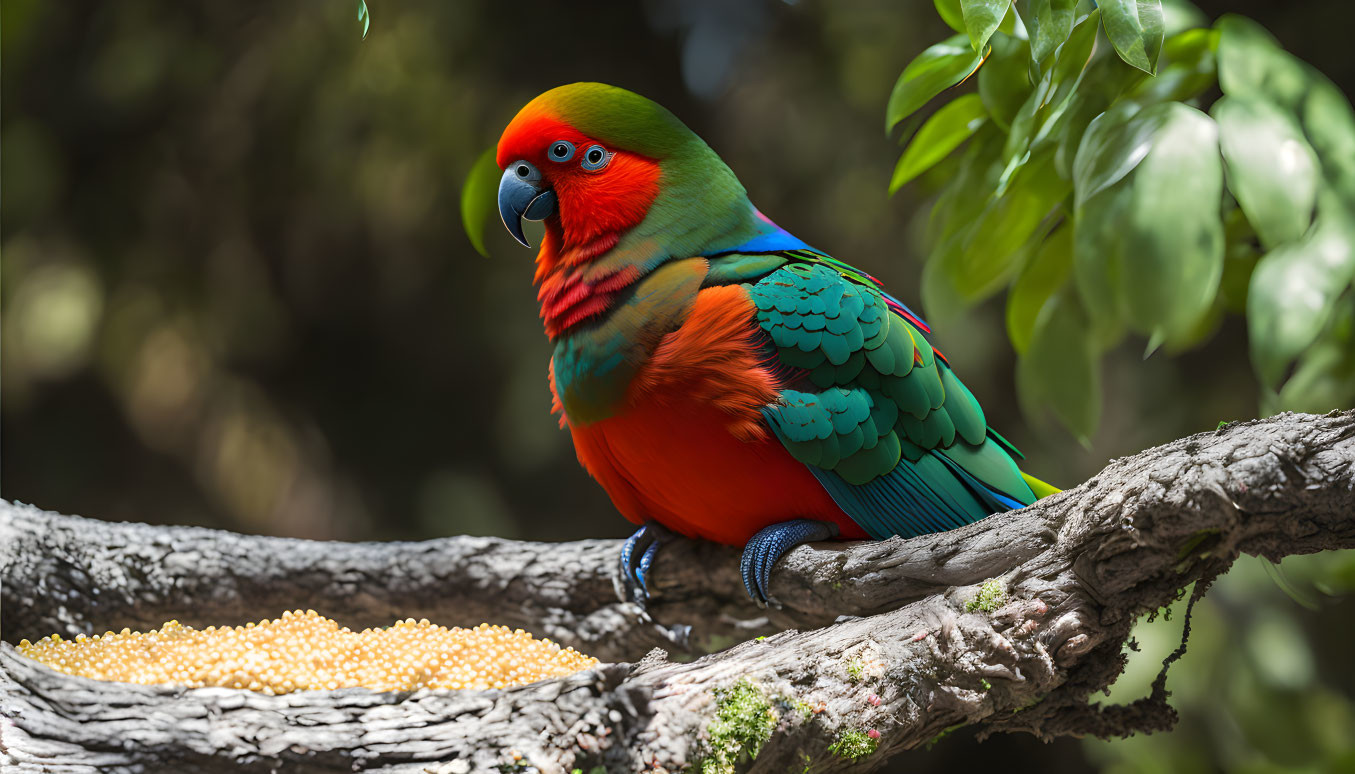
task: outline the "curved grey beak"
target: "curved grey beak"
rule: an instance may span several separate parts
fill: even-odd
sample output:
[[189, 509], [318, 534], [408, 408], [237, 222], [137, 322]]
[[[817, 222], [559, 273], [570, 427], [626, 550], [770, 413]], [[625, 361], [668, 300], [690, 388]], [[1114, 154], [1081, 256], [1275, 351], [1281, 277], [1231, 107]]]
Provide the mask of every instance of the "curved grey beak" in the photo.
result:
[[504, 226], [517, 241], [527, 247], [532, 247], [522, 231], [521, 219], [540, 221], [555, 213], [557, 205], [556, 194], [545, 186], [541, 173], [531, 164], [524, 160], [518, 160], [508, 165], [501, 179], [498, 194], [499, 209]]

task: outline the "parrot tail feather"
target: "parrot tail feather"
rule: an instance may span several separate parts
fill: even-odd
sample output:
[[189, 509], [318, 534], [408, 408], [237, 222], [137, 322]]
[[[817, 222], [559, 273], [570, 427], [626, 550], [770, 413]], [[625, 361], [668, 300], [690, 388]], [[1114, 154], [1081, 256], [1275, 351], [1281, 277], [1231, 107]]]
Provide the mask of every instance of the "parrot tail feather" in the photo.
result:
[[1051, 485], [1022, 471], [1022, 477], [1030, 487], [1037, 499], [1043, 498], [1049, 495], [1062, 491], [1062, 490]]

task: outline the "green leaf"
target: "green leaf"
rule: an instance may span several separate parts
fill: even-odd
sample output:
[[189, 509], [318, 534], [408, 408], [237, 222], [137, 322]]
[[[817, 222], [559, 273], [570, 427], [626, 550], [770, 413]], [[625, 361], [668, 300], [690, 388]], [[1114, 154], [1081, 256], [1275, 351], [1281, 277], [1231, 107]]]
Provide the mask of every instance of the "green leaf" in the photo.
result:
[[1317, 341], [1303, 354], [1293, 375], [1285, 383], [1278, 395], [1279, 407], [1283, 410], [1321, 413], [1336, 409], [1344, 409], [1355, 405], [1355, 291], [1348, 290], [1338, 304], [1331, 321]]
[[496, 149], [491, 147], [480, 154], [472, 166], [464, 182], [461, 193], [461, 212], [464, 229], [475, 250], [483, 256], [489, 257], [484, 242], [486, 224], [496, 210], [497, 190], [501, 174], [496, 161]]
[[1001, 182], [979, 216], [966, 228], [959, 230], [931, 258], [944, 267], [958, 291], [971, 303], [997, 292], [1020, 264], [1019, 259], [1046, 218], [1068, 195], [1071, 187], [1053, 171], [1053, 150], [1035, 156], [1015, 170], [1005, 187]]
[[1116, 56], [1093, 56], [1082, 75], [1070, 107], [1058, 130], [1057, 137], [1059, 148], [1056, 158], [1057, 169], [1062, 176], [1071, 179], [1074, 159], [1087, 129], [1092, 120], [1115, 104], [1115, 114], [1122, 120], [1127, 118], [1143, 106], [1140, 102], [1121, 98], [1125, 92], [1139, 83], [1154, 78], [1124, 65]]
[[982, 52], [989, 39], [1003, 21], [1011, 5], [1011, 0], [960, 0], [965, 28], [974, 52]]
[[1128, 232], [1124, 240], [1126, 264], [1121, 291], [1128, 324], [1143, 332], [1179, 345], [1179, 339], [1187, 337], [1213, 303], [1222, 274], [1224, 241], [1221, 214], [1223, 171], [1218, 151], [1218, 129], [1210, 118], [1198, 110], [1176, 103], [1165, 103], [1144, 112], [1161, 110], [1171, 116], [1157, 135], [1152, 150], [1132, 175], [1134, 195]]
[[1034, 64], [1041, 65], [1049, 55], [1068, 38], [1073, 28], [1077, 0], [1017, 0], [1015, 7], [1027, 29], [1030, 43], [1030, 54]]
[[1128, 92], [1128, 96], [1143, 105], [1166, 101], [1184, 101], [1198, 96], [1216, 84], [1217, 78], [1216, 52], [1219, 36], [1218, 30], [1208, 29], [1190, 29], [1168, 38], [1164, 44], [1161, 59], [1166, 64], [1160, 68], [1156, 76], [1143, 78]]
[[1006, 322], [1009, 338], [1017, 353], [1023, 354], [1027, 351], [1039, 313], [1051, 297], [1066, 284], [1071, 272], [1073, 256], [1073, 229], [1071, 224], [1065, 224], [1054, 231], [1039, 247], [1023, 269], [1009, 291], [1006, 309]]
[[890, 131], [897, 124], [940, 93], [964, 80], [982, 63], [982, 57], [969, 48], [964, 35], [956, 35], [925, 50], [904, 69], [895, 85], [887, 107], [886, 131]]
[[1014, 8], [1014, 4], [1013, 0], [1008, 0], [1008, 4], [1009, 8], [1002, 19], [998, 27], [998, 31], [1028, 42], [1028, 35], [1023, 25], [1018, 25], [1019, 20]]
[[1056, 48], [1054, 64], [1050, 70], [1051, 87], [1037, 115], [1031, 147], [1037, 147], [1048, 137], [1061, 127], [1061, 122], [1072, 105], [1079, 89], [1088, 73], [1095, 46], [1099, 11], [1094, 11], [1076, 24], [1069, 38]]
[[1047, 140], [1056, 136], [1075, 101], [1076, 95], [1094, 48], [1098, 19], [1098, 13], [1094, 11], [1075, 26], [1070, 38], [1056, 49], [1054, 65], [1047, 69], [1013, 121], [1005, 152], [1009, 159], [1025, 151], [1039, 148]]
[[1009, 160], [1029, 152], [1031, 145], [1031, 139], [1038, 121], [1038, 113], [1046, 101], [1052, 89], [1052, 73], [1047, 71], [1021, 106], [1011, 122], [1003, 152], [1004, 157]]
[[1229, 14], [1220, 18], [1214, 27], [1219, 30], [1218, 57], [1219, 81], [1223, 94], [1244, 97], [1264, 97], [1292, 111], [1298, 110], [1311, 84], [1307, 67], [1299, 60], [1283, 50], [1271, 35], [1257, 23], [1244, 17]]
[[1323, 173], [1328, 182], [1344, 199], [1348, 207], [1355, 209], [1355, 111], [1341, 90], [1324, 77], [1315, 74], [1311, 89], [1303, 105], [1302, 116], [1303, 128], [1321, 164]]
[[1167, 39], [1193, 28], [1204, 27], [1208, 25], [1208, 17], [1198, 8], [1187, 0], [1163, 0], [1162, 4], [1163, 8], [1164, 28]]
[[1132, 174], [1087, 200], [1079, 210], [1075, 265], [1089, 274], [1084, 282], [1096, 292], [1085, 295], [1090, 304], [1105, 294], [1107, 284], [1115, 296], [1115, 307], [1128, 325], [1158, 342], [1180, 343], [1195, 328], [1214, 302], [1223, 268], [1224, 235], [1220, 213], [1224, 173], [1217, 149], [1218, 135], [1214, 122], [1201, 112], [1178, 103], [1165, 103], [1148, 108], [1129, 120], [1129, 137], [1143, 136], [1137, 127], [1155, 127], [1145, 142], [1148, 149]]
[[1075, 210], [1074, 239], [1074, 281], [1082, 304], [1088, 315], [1093, 339], [1102, 350], [1111, 348], [1125, 333], [1117, 290], [1120, 284], [1121, 260], [1115, 233], [1125, 219], [1132, 197], [1122, 190], [1115, 188], [1102, 192]]
[[961, 0], [934, 0], [934, 5], [938, 13], [946, 24], [958, 33], [966, 33], [966, 26], [964, 21]]
[[1150, 356], [1158, 347], [1165, 343], [1165, 350], [1168, 355], [1175, 355], [1200, 346], [1218, 332], [1224, 318], [1225, 304], [1220, 293], [1216, 293], [1213, 301], [1208, 308], [1197, 320], [1194, 324], [1180, 330], [1171, 339], [1163, 338], [1157, 341], [1150, 341], [1145, 351], [1144, 358]]
[[1078, 95], [1063, 123], [1058, 136], [1055, 160], [1058, 174], [1068, 180], [1073, 180], [1074, 160], [1079, 146], [1091, 122], [1110, 106], [1110, 99], [1098, 93]]
[[889, 188], [891, 194], [947, 156], [979, 129], [988, 117], [978, 94], [969, 94], [957, 98], [936, 112], [921, 128], [905, 150], [896, 167]]
[[[964, 163], [964, 153], [952, 153], [939, 161], [924, 173], [913, 181], [921, 193], [930, 196], [948, 191]], [[928, 219], [928, 209], [924, 207], [914, 212], [911, 219], [925, 225]], [[985, 126], [989, 126], [990, 122], [985, 121], [980, 130]], [[970, 144], [977, 141], [970, 139]]]
[[986, 110], [1000, 128], [1007, 131], [1032, 89], [1027, 66], [1029, 55], [1027, 42], [1004, 34], [998, 34], [991, 39], [992, 51], [979, 70], [977, 75], [978, 93]]
[[1018, 396], [1026, 414], [1034, 420], [1045, 406], [1086, 445], [1095, 431], [1100, 412], [1100, 388], [1096, 343], [1093, 339], [1088, 319], [1075, 294], [1066, 291], [1054, 295], [1042, 308], [1035, 324], [1029, 347], [1018, 363], [1017, 374]]
[[1132, 102], [1119, 104], [1092, 120], [1084, 134], [1075, 157], [1072, 170], [1076, 204], [1079, 208], [1089, 199], [1123, 179], [1147, 156], [1152, 147], [1153, 139], [1169, 117], [1166, 111], [1138, 112], [1138, 106]]
[[923, 268], [921, 283], [921, 294], [928, 321], [937, 330], [950, 328], [961, 319], [967, 305], [952, 281], [938, 261], [930, 260]]
[[1289, 364], [1313, 342], [1330, 318], [1338, 297], [1355, 276], [1355, 220], [1332, 194], [1326, 194], [1321, 202], [1318, 221], [1313, 230], [1299, 243], [1284, 245], [1263, 256], [1253, 273], [1247, 300], [1247, 318], [1253, 365], [1264, 386], [1273, 387], [1279, 384]]
[[1317, 158], [1293, 119], [1271, 103], [1261, 99], [1226, 96], [1214, 104], [1211, 112], [1218, 124], [1223, 155], [1227, 163], [1228, 186], [1266, 248], [1300, 239], [1310, 225], [1320, 179]]
[[358, 0], [357, 20], [363, 24], [362, 35], [362, 40], [366, 38], [370, 24], [370, 13], [365, 0]]
[[1104, 29], [1115, 50], [1126, 63], [1149, 74], [1154, 74], [1165, 35], [1165, 28], [1161, 0], [1100, 0], [1097, 6], [1101, 9]]
[[971, 225], [986, 204], [989, 192], [995, 189], [1003, 168], [1001, 162], [1002, 135], [990, 121], [979, 129], [962, 155], [959, 169], [934, 206], [928, 219], [925, 242], [932, 252], [959, 231]]
[[1239, 207], [1234, 206], [1225, 216], [1225, 257], [1223, 274], [1220, 284], [1220, 295], [1228, 312], [1245, 315], [1247, 296], [1252, 275], [1261, 255], [1256, 243], [1254, 231]]

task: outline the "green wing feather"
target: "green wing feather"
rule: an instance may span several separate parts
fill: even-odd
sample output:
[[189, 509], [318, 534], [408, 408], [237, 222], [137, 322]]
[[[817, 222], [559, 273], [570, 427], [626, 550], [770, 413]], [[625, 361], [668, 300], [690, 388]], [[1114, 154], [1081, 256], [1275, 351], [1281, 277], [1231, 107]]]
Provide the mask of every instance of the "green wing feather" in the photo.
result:
[[748, 285], [759, 327], [767, 333], [782, 363], [808, 372], [803, 384], [783, 393], [780, 401], [764, 410], [768, 423], [793, 457], [809, 466], [848, 514], [874, 537], [935, 531], [974, 521], [992, 512], [1033, 502], [1037, 497], [1010, 454], [1010, 445], [989, 429], [979, 403], [942, 358], [938, 358], [921, 330], [891, 310], [870, 278], [839, 261], [806, 250], [783, 254], [786, 262]]

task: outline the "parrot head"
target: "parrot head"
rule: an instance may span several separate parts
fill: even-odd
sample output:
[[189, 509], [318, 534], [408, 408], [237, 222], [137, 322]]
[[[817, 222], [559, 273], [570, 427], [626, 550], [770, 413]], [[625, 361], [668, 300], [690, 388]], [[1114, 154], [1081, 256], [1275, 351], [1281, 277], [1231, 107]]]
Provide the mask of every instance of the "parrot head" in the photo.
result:
[[549, 90], [529, 102], [510, 122], [499, 141], [496, 160], [503, 173], [498, 191], [498, 206], [504, 225], [516, 240], [530, 248], [522, 229], [522, 220], [544, 221], [546, 232], [537, 257], [536, 276], [549, 334], [553, 335], [608, 308], [607, 293], [616, 294], [672, 258], [699, 255], [722, 244], [737, 245], [759, 226], [755, 212], [737, 178], [711, 148], [667, 109], [633, 92], [601, 83], [576, 83]]

